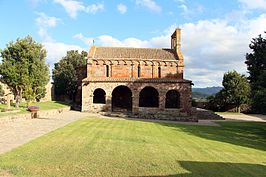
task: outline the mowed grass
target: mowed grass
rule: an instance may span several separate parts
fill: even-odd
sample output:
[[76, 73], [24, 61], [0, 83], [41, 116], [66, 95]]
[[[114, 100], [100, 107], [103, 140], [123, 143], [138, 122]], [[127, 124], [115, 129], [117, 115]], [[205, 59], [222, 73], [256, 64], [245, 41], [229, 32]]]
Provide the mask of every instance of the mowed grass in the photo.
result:
[[123, 120], [92, 118], [87, 118], [75, 122], [32, 141], [10, 152], [0, 156], [0, 167], [2, 173], [17, 176], [62, 176], [66, 177], [89, 176], [152, 176], [217, 177], [261, 177], [266, 176], [266, 123], [252, 123], [230, 122], [222, 123], [220, 127], [185, 125], [167, 123], [149, 122], [133, 120]]

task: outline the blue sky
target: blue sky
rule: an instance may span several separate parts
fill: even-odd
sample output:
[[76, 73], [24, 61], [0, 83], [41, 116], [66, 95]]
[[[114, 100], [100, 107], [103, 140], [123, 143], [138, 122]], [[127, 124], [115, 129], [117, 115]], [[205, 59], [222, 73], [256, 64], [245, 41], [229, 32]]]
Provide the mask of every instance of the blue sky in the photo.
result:
[[249, 51], [248, 46], [251, 39], [266, 31], [266, 0], [225, 0], [221, 1], [205, 0], [131, 0], [124, 1], [116, 0], [109, 1], [103, 0], [6, 0], [0, 0], [0, 18], [1, 22], [0, 33], [0, 49], [5, 48], [6, 44], [10, 41], [30, 35], [36, 40], [44, 45], [48, 53], [47, 58], [47, 62], [52, 68], [54, 63], [64, 56], [67, 50], [75, 49], [80, 50], [87, 50], [92, 44], [93, 38], [96, 45], [105, 46], [146, 47], [165, 48], [170, 46], [170, 35], [176, 27], [182, 28], [182, 49], [184, 53], [186, 67], [185, 68], [185, 77], [192, 80], [196, 87], [214, 86], [221, 85], [223, 73], [234, 69], [244, 74], [246, 73], [245, 58], [245, 53]]

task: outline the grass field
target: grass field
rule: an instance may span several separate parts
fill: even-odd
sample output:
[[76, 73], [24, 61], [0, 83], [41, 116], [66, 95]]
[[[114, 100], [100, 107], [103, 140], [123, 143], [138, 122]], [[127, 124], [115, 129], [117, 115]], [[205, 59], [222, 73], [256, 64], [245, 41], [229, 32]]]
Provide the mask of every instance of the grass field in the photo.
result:
[[[63, 108], [70, 105], [67, 104], [62, 102], [53, 101], [49, 101], [47, 102], [40, 102], [32, 103], [31, 105], [37, 106], [41, 109], [39, 110], [45, 110], [58, 109]], [[0, 118], [3, 117], [10, 115], [14, 115], [19, 114], [26, 113], [28, 112], [27, 109], [26, 103], [22, 103], [21, 105], [20, 103], [19, 109], [15, 108], [15, 105], [12, 105], [10, 109], [14, 111], [17, 110], [17, 112], [8, 112], [10, 111], [4, 112], [0, 112]], [[7, 105], [3, 104], [0, 104], [0, 109], [4, 109], [7, 108]]]
[[71, 176], [75, 177], [80, 176], [154, 176], [211, 177], [261, 177], [266, 176], [266, 123], [251, 123], [231, 122], [221, 123], [221, 127], [183, 125], [166, 123], [150, 122], [131, 120], [121, 120], [88, 118], [75, 122], [41, 137], [8, 153], [4, 154], [0, 156], [0, 167], [2, 174], [18, 176]]

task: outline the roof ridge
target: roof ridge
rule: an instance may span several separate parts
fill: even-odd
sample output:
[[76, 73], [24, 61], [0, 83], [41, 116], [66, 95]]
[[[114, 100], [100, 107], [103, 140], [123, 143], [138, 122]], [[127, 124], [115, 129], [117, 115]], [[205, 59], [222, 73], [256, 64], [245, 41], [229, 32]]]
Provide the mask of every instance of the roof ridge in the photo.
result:
[[115, 48], [130, 49], [147, 49], [162, 50], [171, 50], [171, 48], [152, 48], [144, 47], [146, 48], [138, 47], [119, 47], [105, 46], [95, 46], [98, 48]]

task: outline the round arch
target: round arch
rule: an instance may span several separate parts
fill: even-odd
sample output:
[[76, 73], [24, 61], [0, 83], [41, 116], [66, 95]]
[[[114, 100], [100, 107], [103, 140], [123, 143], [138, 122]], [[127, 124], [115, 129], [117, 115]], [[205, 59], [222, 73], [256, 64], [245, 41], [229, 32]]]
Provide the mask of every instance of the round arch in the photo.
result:
[[103, 89], [99, 88], [98, 88], [94, 90], [93, 95], [93, 103], [105, 104], [106, 102], [106, 93]]
[[166, 93], [165, 108], [180, 108], [180, 93], [176, 90], [170, 90]]
[[132, 110], [132, 91], [126, 86], [118, 86], [113, 90], [112, 95], [112, 111], [117, 112], [117, 111], [122, 112], [131, 112]]
[[157, 90], [154, 87], [148, 86], [144, 88], [140, 91], [139, 98], [139, 107], [159, 107], [159, 94]]

